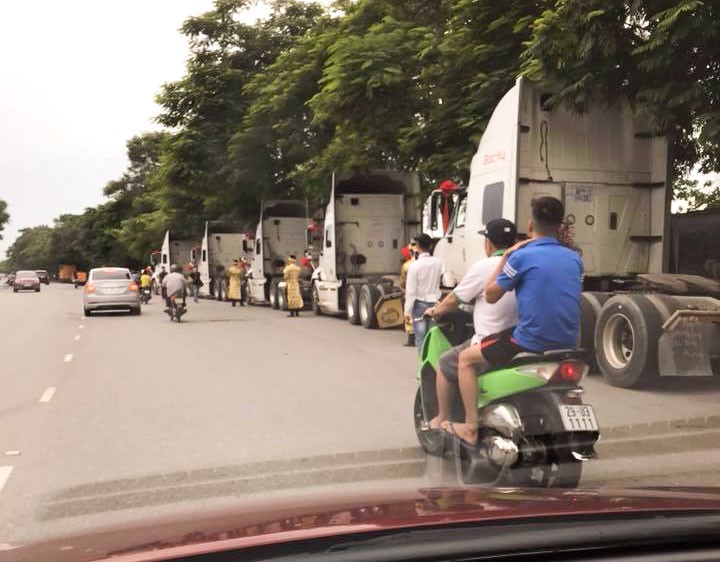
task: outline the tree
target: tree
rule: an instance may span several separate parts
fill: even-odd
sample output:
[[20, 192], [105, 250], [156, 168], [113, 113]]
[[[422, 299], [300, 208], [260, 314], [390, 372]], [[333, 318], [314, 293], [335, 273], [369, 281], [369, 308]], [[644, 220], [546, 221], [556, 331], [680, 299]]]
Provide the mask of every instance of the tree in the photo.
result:
[[7, 252], [8, 257], [7, 262], [14, 270], [25, 269], [40, 269], [53, 270], [56, 265], [50, 254], [50, 239], [52, 231], [51, 227], [44, 225], [43, 226], [21, 229], [18, 237], [15, 241], [9, 248]]
[[[192, 54], [187, 66], [187, 75], [179, 81], [165, 85], [157, 100], [164, 110], [157, 120], [164, 125], [178, 130], [168, 141], [159, 174], [164, 187], [165, 213], [184, 230], [199, 231], [205, 220], [219, 218], [244, 218], [255, 214], [266, 185], [259, 180], [268, 177], [263, 167], [267, 162], [259, 159], [260, 171], [253, 161], [246, 160], [247, 167], [239, 169], [230, 162], [228, 152], [229, 141], [240, 127], [253, 100], [244, 87], [309, 30], [323, 11], [320, 5], [292, 0], [275, 0], [270, 18], [252, 26], [240, 23], [237, 17], [251, 2], [244, 0], [217, 0], [214, 10], [200, 16], [188, 19], [182, 29], [189, 39]], [[172, 214], [175, 209], [192, 209], [192, 213]]]
[[711, 209], [720, 209], [720, 187], [718, 187], [719, 179], [717, 175], [712, 179], [706, 179], [701, 186], [699, 179], [683, 178], [675, 182], [674, 189], [674, 199], [681, 203], [681, 212]]
[[702, 172], [720, 171], [720, 81], [720, 6], [717, 2], [693, 0], [558, 0], [552, 9], [547, 10], [532, 25], [533, 35], [527, 46], [523, 70], [525, 75], [557, 92], [550, 103], [564, 103], [578, 111], [583, 111], [591, 100], [608, 102], [620, 96], [627, 96], [640, 114], [649, 119], [653, 131], [668, 134], [673, 142], [674, 163], [679, 176], [685, 175], [698, 163]]
[[0, 199], [0, 240], [2, 240], [2, 233], [7, 222], [8, 222], [10, 217], [7, 211], [7, 204], [4, 200]]

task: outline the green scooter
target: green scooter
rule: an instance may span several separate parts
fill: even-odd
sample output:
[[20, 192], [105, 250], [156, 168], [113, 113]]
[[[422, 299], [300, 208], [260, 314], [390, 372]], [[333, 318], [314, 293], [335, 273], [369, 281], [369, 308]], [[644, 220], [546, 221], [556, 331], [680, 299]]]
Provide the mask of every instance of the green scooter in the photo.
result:
[[[592, 407], [582, 403], [583, 389], [578, 384], [589, 369], [582, 352], [577, 350], [561, 350], [538, 354], [521, 354], [506, 368], [485, 373], [478, 377], [479, 438], [476, 445], [470, 445], [461, 439], [442, 430], [430, 429], [429, 422], [437, 413], [436, 375], [440, 356], [447, 350], [473, 336], [472, 320], [466, 313], [458, 312], [444, 316], [428, 332], [422, 348], [417, 375], [419, 385], [414, 406], [414, 417], [416, 433], [421, 446], [429, 454], [447, 457], [454, 465], [458, 481], [465, 484], [483, 484], [493, 486], [508, 486], [574, 488], [580, 483], [583, 462], [597, 457], [594, 446], [599, 438], [599, 426]], [[450, 421], [464, 422], [464, 413], [458, 391], [452, 402]]]

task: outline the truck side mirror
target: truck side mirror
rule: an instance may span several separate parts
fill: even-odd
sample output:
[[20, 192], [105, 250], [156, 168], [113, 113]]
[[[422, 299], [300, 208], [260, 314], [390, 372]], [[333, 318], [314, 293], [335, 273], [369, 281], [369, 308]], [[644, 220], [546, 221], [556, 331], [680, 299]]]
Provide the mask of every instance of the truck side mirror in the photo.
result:
[[247, 240], [243, 240], [242, 244], [243, 252], [246, 253], [248, 252], [248, 245]]

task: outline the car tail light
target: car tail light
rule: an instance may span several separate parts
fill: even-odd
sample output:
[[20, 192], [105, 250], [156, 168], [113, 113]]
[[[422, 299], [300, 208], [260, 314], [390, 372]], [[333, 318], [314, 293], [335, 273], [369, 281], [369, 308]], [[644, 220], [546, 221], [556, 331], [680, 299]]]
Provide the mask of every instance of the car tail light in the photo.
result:
[[85, 291], [86, 293], [90, 293], [95, 292], [96, 289], [95, 286], [90, 283], [86, 283], [85, 287]]
[[137, 283], [133, 282], [131, 282], [128, 287], [130, 291], [138, 291], [138, 287]]

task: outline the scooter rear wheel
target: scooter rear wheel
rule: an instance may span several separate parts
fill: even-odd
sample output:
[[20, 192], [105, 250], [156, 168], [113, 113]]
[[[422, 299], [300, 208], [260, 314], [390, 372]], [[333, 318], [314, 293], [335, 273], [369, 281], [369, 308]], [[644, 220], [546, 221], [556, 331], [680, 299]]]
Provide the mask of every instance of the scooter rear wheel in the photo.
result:
[[530, 487], [553, 488], [577, 488], [580, 482], [582, 471], [582, 461], [576, 460], [567, 449], [556, 449], [549, 452], [549, 457], [547, 461], [531, 467], [524, 467], [513, 470], [513, 480], [515, 485]]

